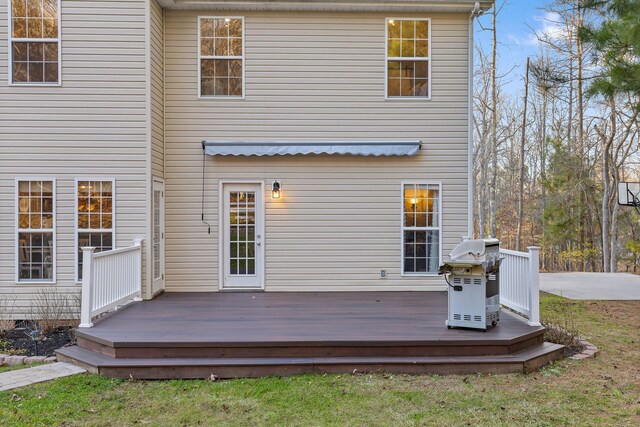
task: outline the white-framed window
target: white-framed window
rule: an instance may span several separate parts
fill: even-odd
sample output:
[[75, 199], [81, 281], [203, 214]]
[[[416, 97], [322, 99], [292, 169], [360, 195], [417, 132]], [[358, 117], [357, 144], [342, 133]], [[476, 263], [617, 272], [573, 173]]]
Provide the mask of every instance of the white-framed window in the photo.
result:
[[441, 244], [442, 240], [441, 229], [441, 184], [425, 182], [403, 182], [402, 188], [402, 275], [432, 275], [437, 274], [441, 259]]
[[76, 247], [76, 281], [82, 281], [82, 247], [95, 247], [95, 253], [114, 249], [115, 241], [115, 180], [111, 178], [83, 178], [75, 180], [75, 201], [76, 231], [75, 235]]
[[222, 17], [198, 17], [198, 96], [204, 98], [210, 97], [221, 98], [244, 98], [244, 17]]
[[9, 10], [8, 40], [9, 52], [9, 83], [17, 85], [59, 85], [61, 81], [60, 46], [60, 0], [9, 0], [10, 5]]
[[56, 277], [56, 203], [55, 196], [56, 192], [55, 179], [47, 178], [17, 178], [16, 183], [16, 206], [15, 213], [16, 229], [15, 234], [16, 270], [16, 282], [23, 283], [55, 283]]
[[386, 18], [386, 70], [385, 95], [386, 99], [403, 98], [431, 99], [431, 20], [427, 18], [420, 19], [404, 18]]

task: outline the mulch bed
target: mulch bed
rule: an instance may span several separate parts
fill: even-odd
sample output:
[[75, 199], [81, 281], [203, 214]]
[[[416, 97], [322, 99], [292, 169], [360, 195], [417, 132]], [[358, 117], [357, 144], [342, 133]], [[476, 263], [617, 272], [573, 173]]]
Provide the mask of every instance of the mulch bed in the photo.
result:
[[63, 326], [41, 335], [37, 341], [37, 355], [36, 352], [36, 346], [34, 341], [30, 334], [31, 330], [27, 328], [16, 328], [7, 332], [2, 336], [0, 336], [0, 353], [6, 352], [10, 352], [16, 355], [35, 356], [54, 356], [54, 351], [62, 347], [72, 344], [75, 340], [74, 329], [67, 326]]

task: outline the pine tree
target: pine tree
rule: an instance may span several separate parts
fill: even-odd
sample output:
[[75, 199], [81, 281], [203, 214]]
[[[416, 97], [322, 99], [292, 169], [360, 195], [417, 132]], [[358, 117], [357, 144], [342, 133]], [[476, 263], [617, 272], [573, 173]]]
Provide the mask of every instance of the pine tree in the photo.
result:
[[543, 237], [543, 241], [546, 246], [553, 249], [554, 254], [561, 256], [555, 261], [558, 265], [563, 265], [562, 269], [573, 270], [579, 260], [589, 257], [585, 248], [579, 248], [578, 241], [581, 225], [580, 220], [582, 212], [586, 208], [578, 196], [582, 190], [580, 186], [585, 185], [593, 188], [593, 184], [580, 166], [582, 161], [579, 155], [570, 151], [567, 145], [560, 140], [551, 140], [551, 149], [546, 178], [543, 183], [547, 194], [547, 202], [544, 208], [544, 221], [546, 225]]
[[585, 7], [600, 13], [603, 18], [597, 26], [586, 26], [581, 29], [580, 34], [583, 40], [593, 45], [596, 51], [597, 63], [602, 68], [602, 72], [593, 81], [590, 87], [590, 93], [611, 97], [621, 93], [640, 96], [640, 0], [586, 0]]

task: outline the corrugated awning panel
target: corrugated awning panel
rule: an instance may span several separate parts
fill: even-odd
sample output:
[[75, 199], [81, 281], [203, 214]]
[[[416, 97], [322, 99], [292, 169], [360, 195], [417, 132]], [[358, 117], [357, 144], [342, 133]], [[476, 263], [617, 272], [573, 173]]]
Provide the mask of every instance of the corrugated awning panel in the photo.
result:
[[417, 155], [421, 147], [421, 140], [408, 140], [404, 141], [327, 141], [301, 142], [289, 141], [203, 141], [203, 149], [206, 154], [214, 156], [263, 156], [286, 155], [335, 154], [361, 156], [412, 156]]

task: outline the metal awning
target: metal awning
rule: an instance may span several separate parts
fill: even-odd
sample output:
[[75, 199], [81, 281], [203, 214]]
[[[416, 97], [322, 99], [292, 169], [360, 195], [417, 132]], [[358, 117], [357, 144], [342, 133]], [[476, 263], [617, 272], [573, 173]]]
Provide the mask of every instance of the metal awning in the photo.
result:
[[420, 150], [422, 142], [418, 140], [390, 141], [282, 141], [208, 141], [204, 140], [202, 143], [205, 154], [216, 156], [263, 156], [286, 155], [334, 154], [361, 156], [416, 156]]

